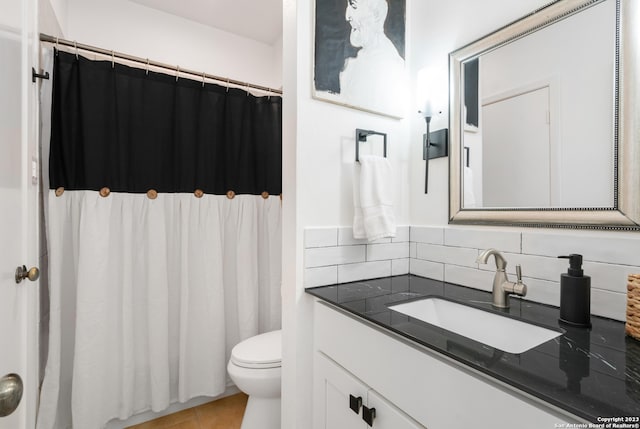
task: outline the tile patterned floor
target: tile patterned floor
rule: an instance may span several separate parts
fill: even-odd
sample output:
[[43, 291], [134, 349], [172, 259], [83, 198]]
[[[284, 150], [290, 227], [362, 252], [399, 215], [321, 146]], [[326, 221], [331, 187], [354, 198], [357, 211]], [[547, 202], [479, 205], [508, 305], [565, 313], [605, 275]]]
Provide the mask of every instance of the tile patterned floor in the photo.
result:
[[128, 429], [239, 429], [241, 424], [248, 397], [243, 392], [227, 397], [153, 420], [129, 427]]

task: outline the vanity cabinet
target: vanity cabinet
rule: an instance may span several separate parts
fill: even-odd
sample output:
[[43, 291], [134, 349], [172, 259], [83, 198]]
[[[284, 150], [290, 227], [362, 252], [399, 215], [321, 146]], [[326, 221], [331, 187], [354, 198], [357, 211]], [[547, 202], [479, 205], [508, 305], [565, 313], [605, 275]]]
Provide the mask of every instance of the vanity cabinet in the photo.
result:
[[314, 359], [314, 407], [315, 411], [314, 429], [366, 429], [370, 427], [377, 429], [425, 429], [360, 380], [328, 358], [321, 352], [316, 352]]
[[[425, 428], [432, 429], [503, 428], [538, 429], [585, 422], [565, 412], [439, 354], [318, 300], [314, 305], [314, 429], [330, 429], [367, 428], [360, 415], [356, 415], [349, 407], [349, 395], [361, 396], [367, 408], [376, 408], [375, 428]], [[390, 415], [397, 415], [400, 423], [393, 422], [383, 427], [383, 410], [391, 409]]]

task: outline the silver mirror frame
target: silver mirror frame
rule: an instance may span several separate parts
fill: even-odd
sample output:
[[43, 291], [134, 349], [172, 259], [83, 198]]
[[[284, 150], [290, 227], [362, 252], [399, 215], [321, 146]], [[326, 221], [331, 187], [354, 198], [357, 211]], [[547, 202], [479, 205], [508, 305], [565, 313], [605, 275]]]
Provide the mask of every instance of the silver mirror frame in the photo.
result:
[[615, 159], [614, 204], [612, 208], [583, 208], [501, 209], [464, 209], [462, 199], [462, 153], [461, 144], [463, 132], [462, 103], [462, 66], [463, 62], [516, 39], [604, 0], [558, 0], [493, 33], [449, 54], [450, 138], [449, 217], [450, 224], [494, 225], [621, 230], [640, 230], [640, 83], [636, 77], [640, 72], [640, 0], [616, 0], [618, 18], [616, 39], [618, 47], [617, 64], [617, 126], [613, 127], [616, 134], [617, 146]]

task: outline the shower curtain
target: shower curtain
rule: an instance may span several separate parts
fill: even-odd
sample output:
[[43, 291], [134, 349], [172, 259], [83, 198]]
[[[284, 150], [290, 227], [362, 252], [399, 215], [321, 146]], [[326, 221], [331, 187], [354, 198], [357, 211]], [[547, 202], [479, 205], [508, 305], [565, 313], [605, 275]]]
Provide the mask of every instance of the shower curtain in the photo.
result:
[[75, 53], [55, 52], [52, 81], [43, 84], [43, 101], [52, 90], [51, 115], [43, 113], [43, 140], [51, 129], [50, 148], [43, 147], [43, 156], [49, 155], [48, 188], [45, 205], [49, 263], [50, 312], [49, 349], [37, 422], [37, 429], [71, 428], [82, 429], [102, 428], [111, 418], [125, 419], [144, 410], [160, 411], [175, 401], [183, 402], [200, 395], [216, 396], [224, 392], [227, 385], [226, 364], [233, 346], [245, 338], [280, 327], [281, 205], [281, 97], [257, 97], [240, 90], [134, 68], [108, 61], [92, 61]]

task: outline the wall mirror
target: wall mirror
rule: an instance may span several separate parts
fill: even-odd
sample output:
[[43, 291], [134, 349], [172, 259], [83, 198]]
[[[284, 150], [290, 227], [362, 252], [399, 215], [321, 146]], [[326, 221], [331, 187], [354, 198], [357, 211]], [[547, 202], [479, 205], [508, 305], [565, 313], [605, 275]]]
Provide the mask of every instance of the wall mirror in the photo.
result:
[[640, 71], [640, 38], [636, 28], [640, 22], [640, 2], [633, 0], [558, 0], [450, 54], [450, 223], [610, 229], [640, 229], [640, 114], [636, 105], [640, 99], [640, 91], [636, 76]]

